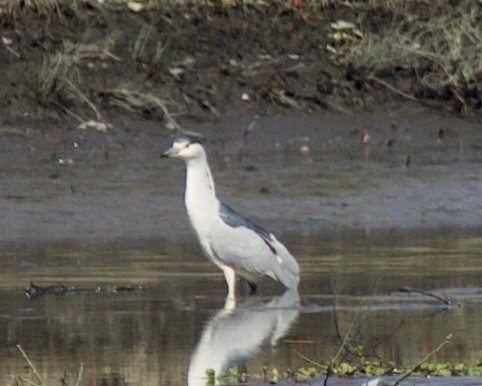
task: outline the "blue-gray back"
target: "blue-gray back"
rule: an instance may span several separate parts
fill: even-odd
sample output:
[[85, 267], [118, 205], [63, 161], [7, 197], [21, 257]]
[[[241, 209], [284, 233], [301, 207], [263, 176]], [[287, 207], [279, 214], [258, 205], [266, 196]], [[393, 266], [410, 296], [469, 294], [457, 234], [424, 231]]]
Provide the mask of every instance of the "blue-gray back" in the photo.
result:
[[272, 239], [270, 233], [260, 226], [236, 212], [236, 211], [224, 203], [221, 202], [220, 212], [220, 216], [223, 221], [228, 225], [235, 228], [238, 227], [245, 227], [253, 231], [260, 236], [274, 254], [276, 254], [276, 250], [271, 243]]

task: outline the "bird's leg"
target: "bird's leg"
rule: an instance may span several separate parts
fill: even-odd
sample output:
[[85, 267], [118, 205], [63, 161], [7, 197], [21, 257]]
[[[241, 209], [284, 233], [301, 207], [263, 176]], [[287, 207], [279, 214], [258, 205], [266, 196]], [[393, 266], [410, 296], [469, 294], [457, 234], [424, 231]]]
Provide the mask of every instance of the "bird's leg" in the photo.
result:
[[235, 275], [235, 271], [231, 268], [226, 266], [222, 268], [224, 273], [226, 282], [228, 287], [228, 292], [227, 299], [229, 299], [233, 301], [235, 300], [235, 286], [236, 282]]
[[229, 314], [235, 309], [236, 305], [235, 299], [231, 299], [228, 295], [225, 300], [224, 310], [228, 313], [225, 315]]

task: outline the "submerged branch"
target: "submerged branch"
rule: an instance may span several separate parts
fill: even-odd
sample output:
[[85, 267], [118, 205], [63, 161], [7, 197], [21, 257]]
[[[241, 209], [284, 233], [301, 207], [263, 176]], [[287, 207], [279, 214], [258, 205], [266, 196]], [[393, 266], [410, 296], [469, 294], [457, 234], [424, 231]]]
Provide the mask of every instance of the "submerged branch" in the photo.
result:
[[421, 290], [408, 288], [409, 287], [402, 287], [395, 290], [397, 291], [410, 294], [411, 293], [416, 293], [431, 297], [440, 301], [444, 304], [449, 306], [452, 304], [450, 300], [446, 298], [443, 298], [439, 296], [432, 293]]
[[445, 340], [441, 343], [433, 350], [422, 359], [410, 369], [404, 375], [397, 379], [393, 386], [396, 386], [400, 384], [400, 382], [407, 378], [414, 372], [425, 362], [431, 357], [439, 351], [447, 344], [448, 344], [452, 337], [452, 334], [450, 334], [446, 336]]
[[383, 86], [389, 90], [407, 99], [416, 102], [419, 100], [417, 98], [398, 89], [393, 86], [389, 83], [373, 75], [370, 75], [366, 77], [368, 78], [368, 79], [377, 83]]
[[69, 292], [79, 293], [82, 292], [105, 292], [110, 293], [139, 291], [144, 290], [142, 286], [127, 285], [125, 286], [111, 286], [105, 287], [99, 286], [88, 288], [81, 288], [73, 286], [68, 286], [61, 284], [55, 284], [50, 286], [44, 287], [39, 286], [31, 282], [29, 287], [25, 289], [25, 294], [29, 300], [34, 298], [45, 295], [64, 295]]

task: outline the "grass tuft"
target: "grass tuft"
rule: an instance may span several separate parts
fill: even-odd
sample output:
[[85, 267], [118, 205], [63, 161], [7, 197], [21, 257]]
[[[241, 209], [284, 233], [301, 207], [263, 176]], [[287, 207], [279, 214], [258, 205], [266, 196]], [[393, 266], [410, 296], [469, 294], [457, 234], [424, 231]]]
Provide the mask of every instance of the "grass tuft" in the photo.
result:
[[384, 29], [368, 32], [363, 39], [355, 41], [347, 55], [347, 62], [368, 78], [409, 98], [422, 98], [447, 100], [454, 99], [463, 110], [468, 110], [480, 104], [480, 97], [476, 97], [482, 90], [482, 30], [479, 25], [482, 18], [482, 9], [479, 5], [466, 2], [465, 6], [459, 6], [447, 11], [439, 10], [435, 7], [424, 12], [410, 11], [403, 13], [399, 8], [393, 15], [390, 25]]
[[[176, 120], [175, 115], [182, 113], [178, 104], [171, 101], [165, 100], [153, 94], [146, 92], [123, 87], [119, 87], [105, 93], [105, 96], [108, 96], [111, 104], [116, 106], [124, 110], [132, 112], [147, 112], [151, 115], [153, 111], [159, 110], [162, 118], [165, 123], [167, 128], [178, 131], [185, 132]], [[172, 108], [179, 112], [177, 113], [171, 112]]]

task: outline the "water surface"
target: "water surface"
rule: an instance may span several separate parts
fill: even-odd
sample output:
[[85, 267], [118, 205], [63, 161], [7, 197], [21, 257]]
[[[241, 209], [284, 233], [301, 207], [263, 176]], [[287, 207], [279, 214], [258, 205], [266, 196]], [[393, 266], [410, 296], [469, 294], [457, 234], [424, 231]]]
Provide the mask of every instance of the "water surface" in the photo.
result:
[[[329, 238], [311, 234], [286, 239], [300, 263], [302, 271], [299, 305], [296, 295], [286, 294], [273, 283], [264, 283], [256, 297], [241, 297], [237, 310], [229, 312], [223, 309], [225, 290], [223, 275], [201, 256], [196, 245], [188, 240], [162, 244], [153, 242], [93, 245], [40, 244], [3, 250], [1, 264], [3, 275], [0, 302], [1, 341], [0, 346], [0, 371], [2, 384], [12, 384], [15, 377], [29, 372], [14, 345], [19, 344], [26, 350], [44, 378], [54, 383], [66, 373], [74, 380], [81, 363], [85, 366], [85, 384], [101, 384], [103, 378], [112, 384], [120, 379], [132, 385], [185, 385], [190, 374], [190, 385], [205, 384], [192, 374], [205, 375], [198, 369], [240, 365], [259, 379], [265, 366], [284, 370], [310, 365], [303, 357], [323, 364], [333, 357], [347, 333], [351, 347], [362, 345], [367, 357], [394, 361], [400, 365], [411, 365], [431, 351], [450, 334], [454, 334], [451, 343], [435, 356], [434, 360], [475, 364], [482, 356], [481, 344], [482, 324], [480, 317], [482, 301], [480, 254], [482, 237], [478, 235], [460, 235], [456, 233], [418, 234], [400, 232], [374, 236], [339, 235]], [[102, 292], [68, 293], [62, 296], [50, 295], [28, 300], [22, 292], [31, 280], [40, 285], [59, 283], [86, 288], [132, 285], [142, 286], [142, 290], [116, 293]], [[397, 291], [408, 287], [429, 292], [451, 301], [450, 306], [430, 296]]]

